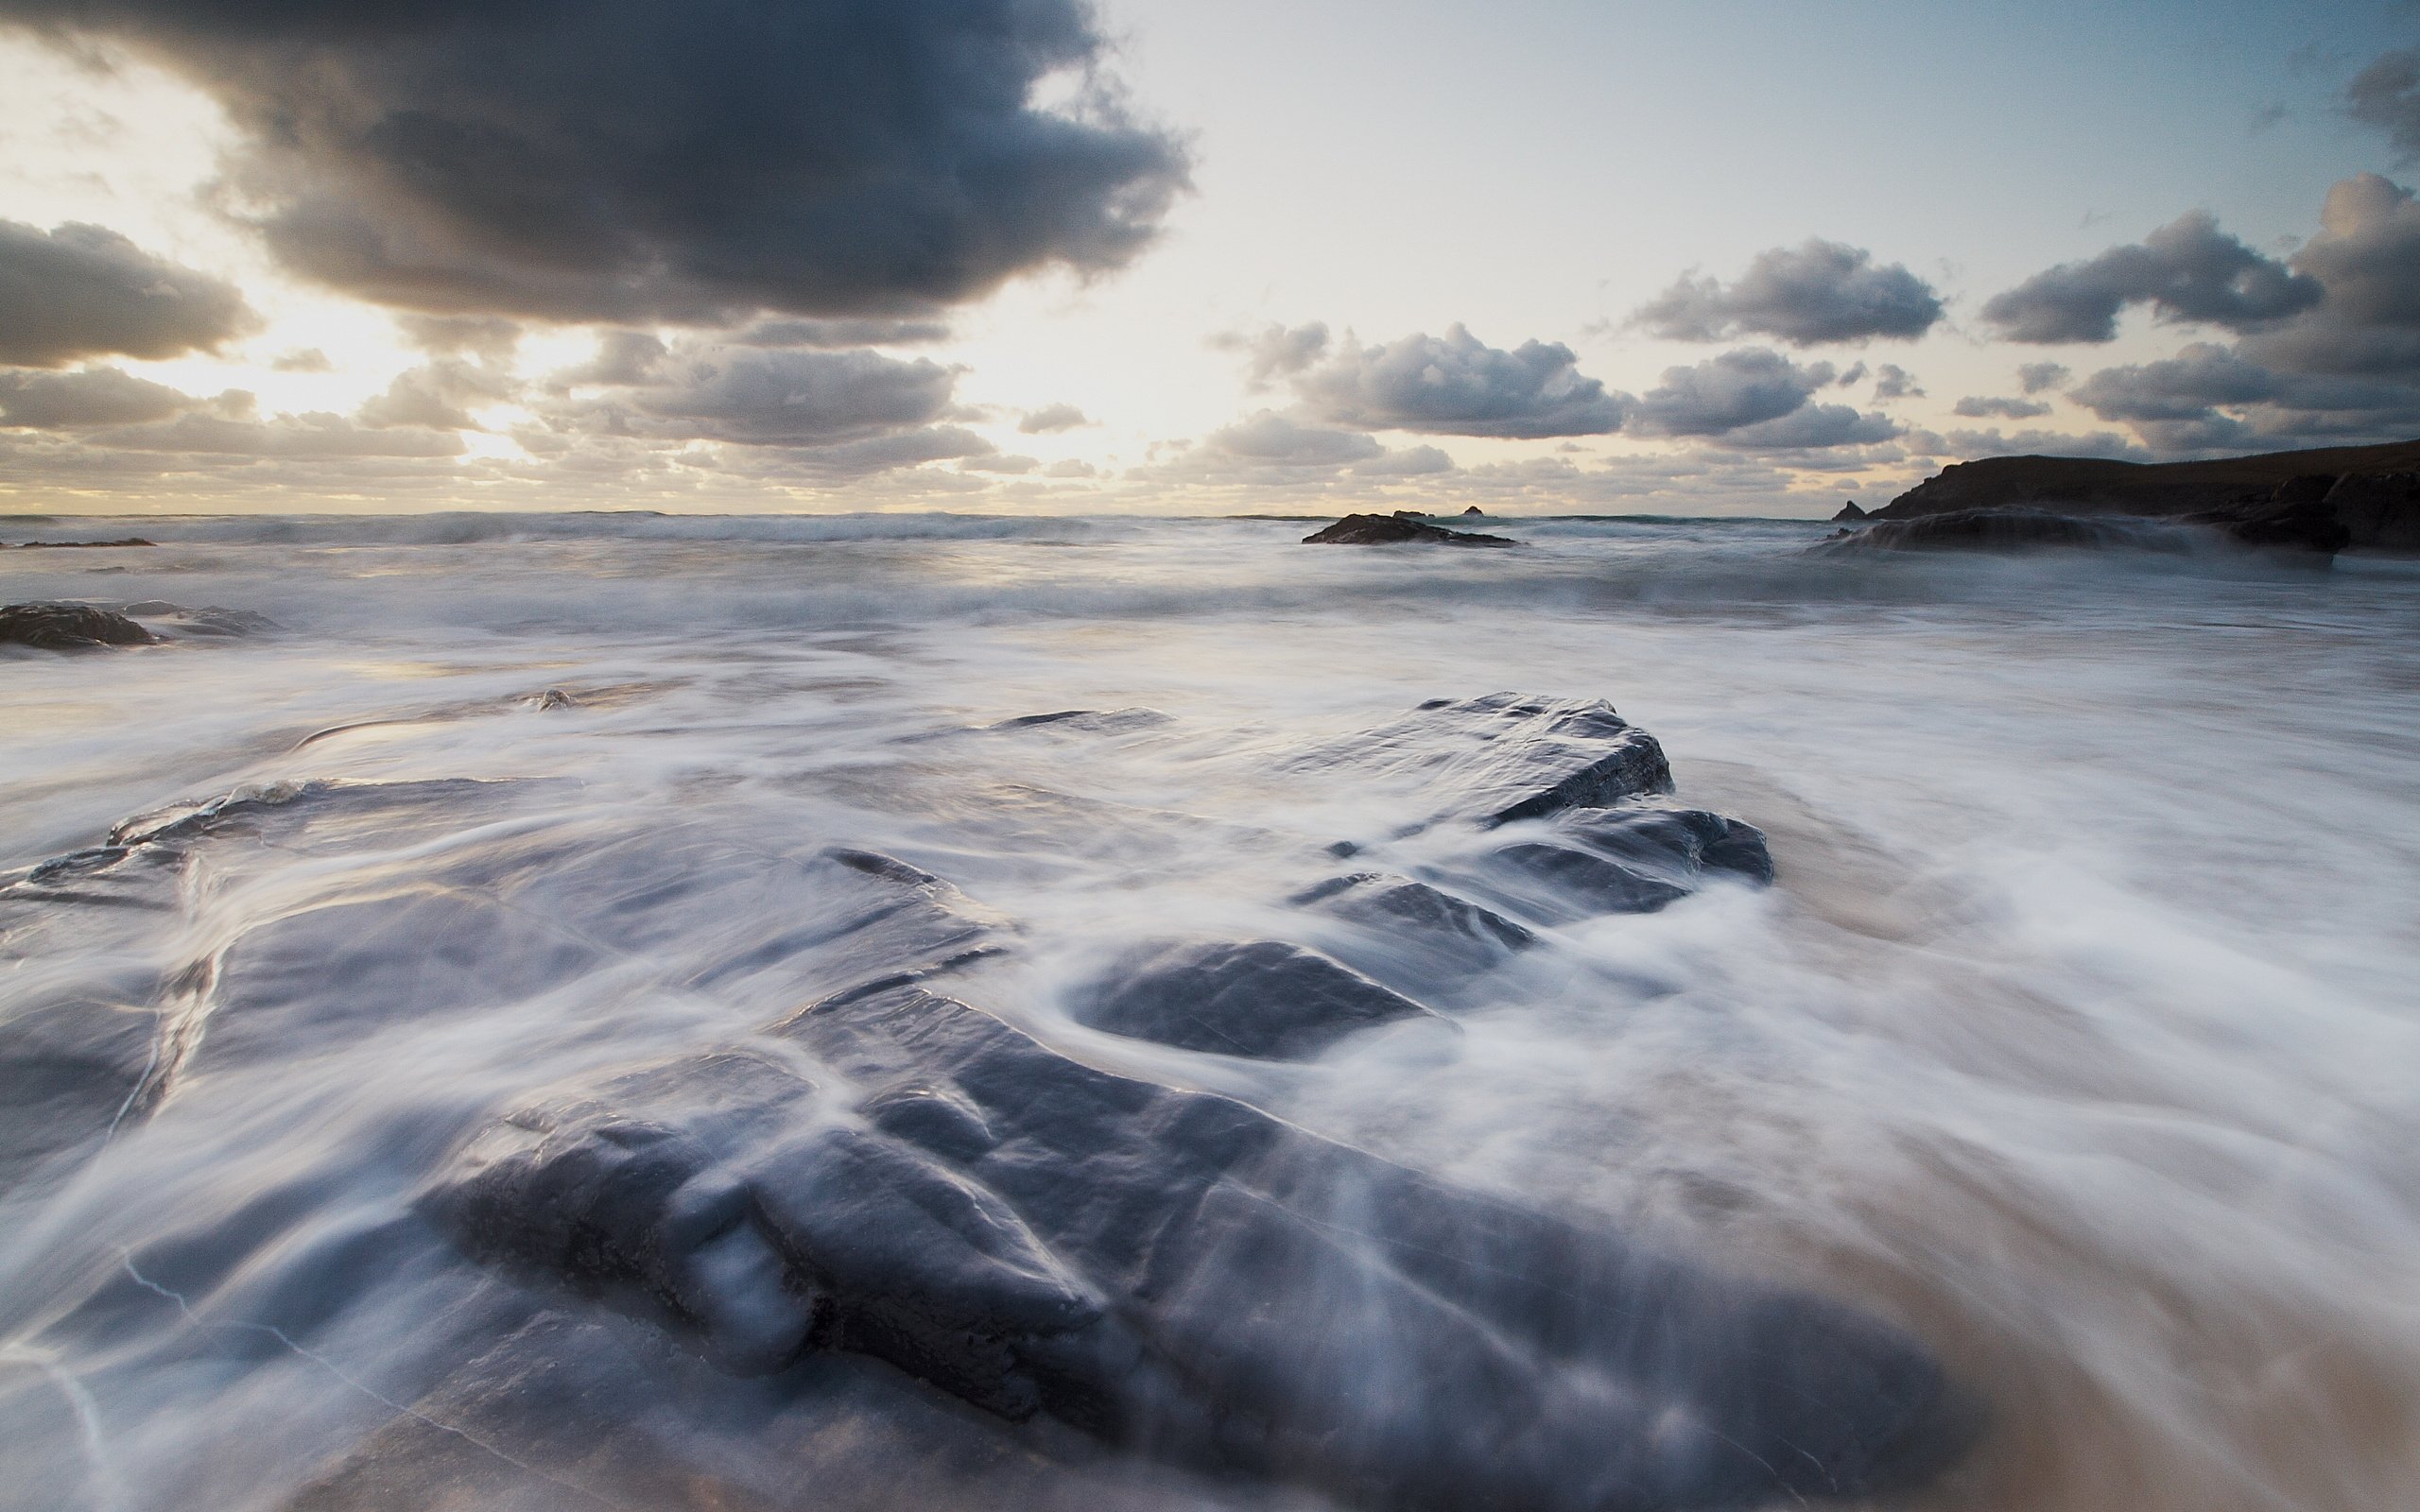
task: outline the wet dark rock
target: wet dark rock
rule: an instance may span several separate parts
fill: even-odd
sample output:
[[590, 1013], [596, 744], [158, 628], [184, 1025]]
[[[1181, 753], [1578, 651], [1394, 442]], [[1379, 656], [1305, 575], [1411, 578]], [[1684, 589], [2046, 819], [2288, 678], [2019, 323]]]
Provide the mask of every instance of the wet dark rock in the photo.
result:
[[2026, 456], [1987, 458], [1953, 465], [1874, 512], [1876, 519], [1898, 521], [1974, 510], [2030, 510], [2071, 517], [2185, 520], [2217, 530], [2244, 546], [2327, 555], [2342, 548], [2420, 550], [2420, 441], [2378, 446], [2325, 449], [2152, 465], [2088, 458]]
[[1511, 539], [1448, 529], [1415, 519], [1370, 514], [1352, 514], [1321, 530], [1303, 538], [1303, 543], [1363, 544], [1426, 543], [1464, 546], [1511, 546], [1518, 544]]
[[1685, 880], [1710, 873], [1763, 886], [1774, 881], [1774, 870], [1765, 835], [1753, 826], [1707, 811], [1640, 805], [1571, 812], [1559, 826], [1572, 836], [1616, 858]]
[[1355, 1032], [1405, 1019], [1434, 1016], [1423, 1006], [1316, 953], [1279, 940], [1241, 943], [1184, 943], [1163, 946], [1120, 963], [1111, 977], [1072, 1005], [1072, 1017], [1093, 1028], [1191, 1050], [1256, 1058], [1293, 1059], [1314, 1057]]
[[1712, 1275], [1542, 1213], [1443, 1185], [1220, 1097], [1119, 1076], [1070, 1060], [969, 1004], [906, 987], [825, 1000], [771, 1030], [834, 1071], [829, 1083], [747, 1044], [637, 1068], [540, 1096], [478, 1133], [429, 1187], [423, 1207], [480, 1259], [661, 1323], [733, 1371], [778, 1370], [804, 1349], [866, 1354], [1010, 1422], [1044, 1415], [1113, 1446], [1183, 1465], [1301, 1482], [1356, 1506], [1634, 1510], [1740, 1506], [1776, 1497], [1864, 1494], [1917, 1481], [1960, 1448], [1967, 1432], [1954, 1395], [1921, 1349], [1884, 1326], [1812, 1297]]
[[1122, 733], [1162, 726], [1171, 722], [1167, 714], [1147, 708], [1127, 708], [1108, 711], [1070, 710], [1019, 716], [999, 721], [986, 728], [995, 731], [1012, 731], [1042, 729], [1063, 730], [1095, 733]]
[[62, 541], [29, 541], [19, 543], [9, 549], [26, 550], [78, 549], [100, 549], [156, 546], [156, 542], [141, 538], [129, 537], [112, 540]]
[[1581, 916], [1652, 913], [1690, 894], [1689, 886], [1584, 850], [1540, 842], [1527, 842], [1495, 850], [1491, 859], [1516, 878], [1515, 885], [1530, 885], [1550, 894], [1554, 901]]
[[1321, 750], [1309, 761], [1417, 782], [1427, 795], [1447, 804], [1445, 815], [1491, 826], [1672, 790], [1672, 778], [1660, 746], [1601, 700], [1550, 699], [1503, 693], [1464, 700], [1434, 699], [1404, 718]]
[[2348, 474], [2338, 479], [2325, 499], [2337, 522], [2346, 529], [2350, 547], [2400, 552], [2420, 551], [2420, 472], [2403, 472]]
[[1846, 501], [1840, 511], [1832, 517], [1833, 522], [1844, 524], [1862, 521], [1869, 518], [1869, 514], [1853, 501]]
[[1828, 541], [1815, 549], [1829, 552], [1961, 550], [2017, 550], [2046, 548], [2181, 547], [2183, 543], [2172, 531], [2163, 535], [2157, 528], [2120, 519], [2075, 517], [2033, 508], [1973, 508], [1909, 519], [1876, 519], [1860, 530]]
[[1377, 929], [1410, 930], [1422, 940], [1439, 942], [1453, 950], [1493, 957], [1535, 943], [1530, 931], [1478, 904], [1420, 882], [1377, 872], [1366, 872], [1330, 879], [1290, 899], [1297, 905], [1313, 906]]
[[266, 615], [251, 610], [207, 606], [182, 613], [177, 620], [178, 627], [189, 635], [215, 638], [240, 638], [275, 633], [285, 628], [279, 623]]
[[43, 650], [75, 650], [152, 644], [156, 637], [123, 614], [83, 604], [38, 602], [0, 607], [0, 644], [14, 644]]

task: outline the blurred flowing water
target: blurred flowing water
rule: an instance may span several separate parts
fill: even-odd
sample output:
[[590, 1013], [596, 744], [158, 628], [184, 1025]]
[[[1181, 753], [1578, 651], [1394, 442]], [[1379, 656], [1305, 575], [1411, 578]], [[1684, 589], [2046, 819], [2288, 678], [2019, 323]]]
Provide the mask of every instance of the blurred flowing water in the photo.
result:
[[[1432, 698], [1504, 691], [1607, 699], [1663, 741], [1685, 799], [1766, 829], [1781, 882], [1567, 926], [1457, 997], [1451, 1045], [1381, 1034], [1298, 1068], [1204, 1061], [1200, 1083], [1414, 1167], [1848, 1301], [1907, 1327], [1989, 1408], [1979, 1446], [1909, 1506], [2016, 1512], [2391, 1509], [2420, 1497], [2420, 563], [2344, 558], [2331, 572], [2192, 553], [1843, 558], [1806, 555], [1825, 527], [1791, 522], [1547, 520], [1499, 525], [1521, 550], [1304, 549], [1287, 522], [594, 516], [11, 521], [10, 540], [147, 536], [157, 547], [0, 557], [0, 600], [169, 601], [265, 612], [285, 633], [74, 657], [0, 652], [0, 866], [10, 878], [174, 803], [307, 782], [440, 782], [403, 822], [222, 849], [130, 903], [0, 903], [0, 1017], [15, 1162], [0, 1203], [0, 1507], [335, 1507], [323, 1469], [403, 1418], [449, 1367], [468, 1263], [393, 1236], [414, 1191], [469, 1128], [528, 1089], [582, 1070], [703, 1045], [785, 1011], [792, 986], [734, 954], [800, 909], [780, 862], [835, 845], [879, 850], [942, 876], [1014, 925], [1019, 948], [972, 971], [968, 995], [1063, 1040], [1068, 989], [1142, 938], [1275, 932], [1318, 845], [1391, 843], [1401, 796], [1304, 757]], [[666, 1408], [657, 1452], [688, 1466], [620, 1505], [1318, 1505], [1133, 1467], [916, 1460], [916, 1431], [758, 1465], [747, 1419]], [[206, 1020], [218, 974], [268, 938], [360, 1007], [251, 1060]], [[621, 844], [739, 881], [649, 902], [650, 930], [616, 931], [614, 868], [565, 862]], [[532, 1447], [464, 1440], [459, 1452], [520, 1466], [531, 1506], [615, 1501]], [[703, 1401], [679, 1366], [634, 1354], [632, 1389]], [[383, 936], [347, 905], [433, 899]], [[1080, 708], [1113, 716], [995, 730], [1003, 720]]]

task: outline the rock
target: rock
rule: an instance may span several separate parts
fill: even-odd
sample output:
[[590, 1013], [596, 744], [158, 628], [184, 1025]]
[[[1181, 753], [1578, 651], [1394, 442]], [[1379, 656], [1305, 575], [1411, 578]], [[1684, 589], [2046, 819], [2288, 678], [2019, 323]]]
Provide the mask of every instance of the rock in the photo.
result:
[[2231, 540], [2250, 547], [2308, 552], [2331, 556], [2352, 542], [2352, 532], [2341, 524], [2326, 496], [2338, 480], [2326, 477], [2290, 479], [2270, 499], [2181, 517], [2188, 524], [2214, 526]]
[[2341, 476], [2325, 499], [2347, 533], [2351, 547], [2408, 552], [2420, 550], [2420, 472], [2396, 472]]
[[116, 540], [67, 541], [28, 541], [20, 543], [9, 549], [27, 550], [68, 549], [98, 549], [134, 547], [153, 547], [157, 543], [147, 539], [130, 537]]
[[69, 603], [30, 603], [0, 607], [0, 644], [14, 644], [45, 650], [72, 650], [152, 644], [156, 638], [126, 615], [87, 605]]
[[1313, 952], [1281, 941], [1167, 944], [1122, 963], [1111, 979], [1094, 988], [1070, 1008], [1078, 1022], [1105, 1031], [1195, 1051], [1269, 1059], [1308, 1059], [1357, 1031], [1405, 1019], [1434, 1016], [1430, 1010]]
[[284, 628], [277, 621], [252, 610], [207, 606], [198, 610], [184, 611], [176, 618], [179, 627], [190, 635], [213, 638], [240, 638], [278, 632]]
[[430, 1184], [420, 1205], [472, 1255], [660, 1324], [732, 1371], [777, 1370], [802, 1349], [868, 1354], [998, 1419], [1048, 1417], [1116, 1448], [1186, 1466], [1298, 1482], [1358, 1507], [1686, 1508], [1881, 1492], [1921, 1480], [1962, 1446], [1971, 1430], [1960, 1399], [1919, 1348], [1886, 1327], [1813, 1297], [1715, 1275], [1542, 1213], [1440, 1184], [1220, 1097], [1116, 1075], [1068, 1059], [970, 1004], [908, 986], [827, 999], [769, 1030], [835, 1070], [828, 1083], [746, 1044], [628, 1070], [543, 1094], [476, 1133]]
[[2163, 538], [2155, 529], [2123, 520], [2060, 515], [2036, 508], [1972, 508], [1907, 519], [1876, 519], [1861, 530], [1827, 541], [1813, 549], [1826, 553], [1946, 550], [2021, 550], [2044, 548], [2104, 548], [2135, 547], [2181, 549], [2181, 542], [2172, 533]]
[[1351, 514], [1324, 528], [1302, 539], [1304, 543], [1361, 544], [1385, 544], [1417, 542], [1466, 546], [1512, 546], [1518, 543], [1507, 538], [1452, 530], [1422, 523], [1419, 519], [1368, 514]]
[[1477, 903], [1414, 880], [1374, 871], [1332, 878], [1289, 899], [1298, 906], [1313, 907], [1363, 927], [1374, 935], [1372, 955], [1384, 957], [1362, 966], [1382, 975], [1395, 968], [1415, 978], [1441, 978], [1480, 970], [1535, 942], [1536, 936], [1526, 928]]
[[1705, 811], [1638, 805], [1567, 813], [1559, 828], [1584, 843], [1630, 864], [1685, 882], [1710, 874], [1761, 886], [1772, 885], [1775, 874], [1764, 833], [1737, 820]]
[[1491, 856], [1499, 868], [1514, 875], [1513, 885], [1535, 894], [1542, 892], [1551, 900], [1543, 912], [1565, 911], [1578, 917], [1654, 912], [1690, 894], [1689, 886], [1583, 850], [1540, 842], [1528, 842], [1498, 849]]
[[1846, 501], [1841, 509], [1832, 517], [1833, 523], [1851, 523], [1867, 520], [1870, 515], [1853, 501]]
[[1465, 508], [1462, 512], [1463, 517], [1482, 517], [1485, 513], [1478, 506], [1472, 506]]
[[1671, 775], [1659, 745], [1601, 700], [1549, 699], [1502, 693], [1465, 700], [1432, 699], [1404, 718], [1322, 749], [1305, 761], [1411, 781], [1445, 808], [1440, 817], [1460, 817], [1489, 826], [1673, 790]]

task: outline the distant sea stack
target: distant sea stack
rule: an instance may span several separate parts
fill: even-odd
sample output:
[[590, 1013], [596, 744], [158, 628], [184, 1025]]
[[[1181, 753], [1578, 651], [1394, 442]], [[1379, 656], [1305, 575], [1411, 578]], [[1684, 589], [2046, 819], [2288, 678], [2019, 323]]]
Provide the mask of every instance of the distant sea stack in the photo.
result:
[[2135, 516], [2212, 525], [2249, 544], [2420, 551], [2420, 440], [2377, 446], [2294, 451], [2224, 459], [2160, 464], [2032, 455], [1986, 458], [1951, 466], [1868, 516], [1876, 521], [1910, 520], [1976, 509], [2023, 509], [2071, 516]]
[[1854, 500], [1845, 501], [1842, 508], [1832, 517], [1833, 523], [1851, 523], [1863, 521], [1871, 518], [1868, 512], [1860, 507]]
[[1463, 546], [1512, 546], [1518, 543], [1511, 539], [1471, 532], [1452, 530], [1424, 523], [1407, 511], [1396, 515], [1352, 514], [1303, 539], [1303, 543], [1357, 544], [1426, 543]]

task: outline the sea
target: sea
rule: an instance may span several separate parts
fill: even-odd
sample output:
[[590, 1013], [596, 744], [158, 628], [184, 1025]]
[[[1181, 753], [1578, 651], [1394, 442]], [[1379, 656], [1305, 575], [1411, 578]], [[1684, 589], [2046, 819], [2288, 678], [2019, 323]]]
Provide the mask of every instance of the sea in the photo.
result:
[[[2387, 1512], [2420, 1500], [2420, 561], [2346, 555], [2328, 566], [2208, 550], [1842, 554], [1815, 521], [1570, 517], [1490, 521], [1512, 549], [1305, 546], [1309, 519], [460, 514], [0, 519], [7, 542], [146, 539], [151, 546], [0, 552], [0, 600], [133, 606], [162, 644], [82, 654], [0, 651], [0, 1508], [1347, 1507], [1353, 1490], [1158, 1464], [993, 1419], [916, 1382], [822, 1418], [781, 1377], [723, 1380], [666, 1329], [616, 1317], [577, 1371], [486, 1331], [501, 1292], [571, 1329], [610, 1309], [469, 1259], [420, 1217], [427, 1185], [475, 1130], [535, 1091], [722, 1043], [799, 1006], [772, 940], [813, 924], [806, 859], [873, 852], [942, 880], [1011, 943], [959, 969], [947, 990], [1088, 1062], [1218, 1094], [1427, 1177], [1855, 1310], [1912, 1336], [1981, 1411], [1971, 1447], [1887, 1506], [1959, 1512]], [[1712, 884], [1655, 911], [1536, 920], [1529, 950], [1429, 996], [1452, 1032], [1360, 1036], [1298, 1063], [1124, 1048], [1069, 1018], [1084, 986], [1151, 940], [1322, 937], [1291, 899], [1340, 868], [1435, 862], [1402, 785], [1350, 759], [1356, 740], [1431, 702], [1500, 695], [1607, 702], [1662, 744], [1682, 802], [1762, 830], [1775, 885]], [[409, 799], [307, 823], [198, 823], [358, 788]], [[1395, 1383], [1440, 1424], [1469, 1403]]]

